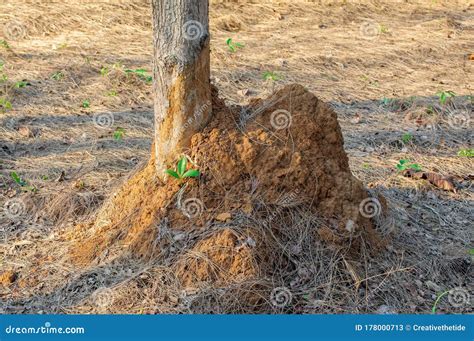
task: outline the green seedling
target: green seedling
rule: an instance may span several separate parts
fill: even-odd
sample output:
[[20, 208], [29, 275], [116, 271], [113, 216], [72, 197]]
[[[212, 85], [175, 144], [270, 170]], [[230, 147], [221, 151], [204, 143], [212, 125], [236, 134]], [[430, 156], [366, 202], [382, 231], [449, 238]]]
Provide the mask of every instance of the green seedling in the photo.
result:
[[85, 108], [89, 108], [90, 106], [90, 101], [88, 100], [84, 100], [82, 103], [82, 107]]
[[282, 79], [282, 77], [276, 73], [275, 72], [267, 71], [265, 72], [264, 72], [262, 76], [264, 80], [269, 80], [276, 81]]
[[458, 156], [469, 157], [474, 157], [474, 149], [461, 149], [463, 150], [459, 150], [457, 154]]
[[384, 98], [386, 97], [382, 98], [381, 103], [382, 105], [386, 107], [390, 105], [391, 103], [392, 105], [393, 99], [389, 98]]
[[28, 84], [29, 86], [29, 83], [25, 81], [19, 81], [15, 83], [14, 87], [17, 88], [23, 88], [27, 86]]
[[187, 157], [183, 156], [178, 162], [177, 165], [176, 170], [169, 169], [165, 171], [167, 174], [177, 179], [181, 180], [187, 178], [189, 178], [198, 177], [200, 174], [199, 170], [195, 169], [191, 169], [187, 170]]
[[236, 52], [238, 48], [243, 48], [244, 46], [244, 44], [236, 42], [233, 42], [232, 38], [228, 38], [226, 41], [226, 44], [231, 52]]
[[58, 71], [51, 74], [51, 79], [58, 81], [64, 78], [64, 73], [60, 71]]
[[125, 72], [129, 74], [131, 74], [129, 73], [135, 74], [141, 79], [147, 82], [147, 83], [151, 83], [153, 79], [154, 78], [146, 73], [148, 72], [144, 69], [136, 69], [134, 70], [130, 69], [126, 69]]
[[115, 140], [119, 141], [122, 140], [125, 134], [125, 129], [120, 127], [118, 127], [114, 132], [113, 136]]
[[438, 96], [440, 104], [443, 105], [445, 105], [449, 99], [454, 97], [456, 96], [454, 92], [452, 91], [441, 91], [435, 94]]
[[412, 141], [413, 139], [413, 135], [410, 133], [407, 133], [403, 134], [402, 138], [402, 142], [405, 144], [406, 144]]
[[28, 191], [37, 192], [38, 190], [37, 188], [33, 186], [29, 186], [27, 182], [22, 179], [21, 178], [16, 172], [12, 171], [10, 174], [11, 178], [23, 189], [21, 190]]
[[5, 40], [0, 40], [0, 46], [5, 48], [7, 49], [11, 48], [10, 47], [7, 41]]
[[106, 76], [109, 72], [110, 71], [108, 67], [102, 67], [100, 71], [101, 76]]
[[107, 93], [107, 96], [111, 96], [112, 97], [117, 96], [117, 92], [114, 90], [110, 91]]
[[6, 112], [4, 111], [12, 109], [12, 105], [10, 101], [6, 98], [0, 98], [0, 111], [2, 112]]
[[11, 178], [20, 186], [22, 187], [27, 185], [27, 183], [23, 180], [20, 177], [16, 172], [12, 171], [10, 174]]
[[436, 299], [433, 305], [432, 310], [432, 314], [435, 314], [436, 313], [437, 305], [442, 297], [448, 294], [451, 291], [447, 290], [449, 291], [445, 291], [439, 294]]
[[382, 24], [381, 24], [379, 28], [380, 33], [388, 33], [389, 29], [388, 31], [388, 27]]
[[410, 161], [405, 159], [403, 159], [399, 161], [399, 162], [396, 166], [396, 167], [399, 171], [410, 170], [421, 171], [421, 167], [419, 164], [415, 163], [410, 163]]

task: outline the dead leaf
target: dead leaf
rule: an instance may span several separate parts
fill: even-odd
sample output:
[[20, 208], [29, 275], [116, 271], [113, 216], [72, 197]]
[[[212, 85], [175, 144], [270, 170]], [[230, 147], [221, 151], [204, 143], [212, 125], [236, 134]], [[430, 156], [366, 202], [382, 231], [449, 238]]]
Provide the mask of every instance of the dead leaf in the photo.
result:
[[344, 263], [354, 282], [356, 291], [358, 290], [362, 281], [361, 277], [358, 274], [355, 267], [348, 261], [344, 258], [343, 259]]
[[225, 222], [231, 219], [231, 214], [228, 212], [223, 212], [225, 213], [220, 213], [220, 214], [216, 216], [216, 220], [220, 221]]
[[418, 180], [423, 179], [428, 181], [434, 186], [447, 191], [456, 192], [456, 187], [453, 181], [452, 177], [447, 177], [440, 174], [429, 172], [415, 171], [411, 169], [402, 171], [402, 175], [406, 177], [410, 177]]

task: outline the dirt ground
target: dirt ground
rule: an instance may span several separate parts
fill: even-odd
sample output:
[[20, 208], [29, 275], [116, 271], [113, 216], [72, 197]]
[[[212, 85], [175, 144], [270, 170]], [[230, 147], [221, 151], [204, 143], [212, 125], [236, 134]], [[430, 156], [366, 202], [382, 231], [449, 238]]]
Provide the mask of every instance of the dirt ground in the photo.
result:
[[[77, 226], [95, 216], [106, 198], [149, 157], [153, 127], [151, 91], [151, 10], [146, 2], [59, 4], [40, 2], [33, 6], [19, 1], [4, 1], [0, 5], [0, 53], [5, 80], [0, 91], [0, 97], [9, 101], [12, 109], [0, 110], [0, 232], [0, 310], [9, 313], [193, 313], [258, 312], [281, 313], [430, 313], [434, 307], [440, 313], [472, 313], [473, 287], [473, 158], [457, 155], [460, 150], [472, 148], [474, 45], [474, 5], [468, 1], [329, 1], [312, 2], [286, 1], [211, 2], [211, 79], [228, 105], [244, 105], [256, 98], [264, 98], [286, 85], [298, 82], [336, 110], [352, 172], [374, 195], [381, 194], [386, 200], [391, 219], [383, 232], [390, 236], [387, 249], [377, 256], [365, 256], [355, 265], [323, 244], [289, 277], [234, 284], [218, 289], [202, 288], [183, 290], [167, 264], [145, 263], [125, 258], [107, 266], [76, 267], [64, 258], [79, 233], [86, 233]], [[420, 165], [423, 170], [454, 177], [456, 192], [444, 191], [424, 181], [403, 177], [394, 167], [403, 158]], [[436, 93], [451, 90], [456, 96], [441, 104]], [[226, 43], [228, 38], [244, 45], [232, 53]], [[19, 186], [10, 175], [15, 171], [25, 183]], [[296, 231], [294, 238], [302, 239], [308, 231]], [[246, 296], [246, 303], [231, 298]]]

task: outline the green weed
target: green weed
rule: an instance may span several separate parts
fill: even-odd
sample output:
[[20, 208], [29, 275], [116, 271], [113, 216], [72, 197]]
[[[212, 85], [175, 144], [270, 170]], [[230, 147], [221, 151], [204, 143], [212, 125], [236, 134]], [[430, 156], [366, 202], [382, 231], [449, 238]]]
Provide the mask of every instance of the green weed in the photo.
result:
[[183, 156], [178, 162], [175, 170], [170, 169], [166, 170], [166, 173], [175, 178], [181, 180], [185, 178], [189, 178], [198, 177], [200, 174], [199, 170], [195, 169], [191, 169], [187, 170], [187, 157]]
[[416, 163], [410, 163], [410, 161], [405, 159], [403, 159], [399, 161], [399, 162], [396, 166], [396, 168], [400, 171], [402, 171], [411, 169], [416, 171], [420, 171], [422, 170], [420, 165]]
[[125, 129], [120, 127], [118, 127], [114, 132], [113, 136], [115, 140], [119, 141], [122, 140], [125, 135]]
[[233, 42], [232, 38], [228, 38], [226, 41], [226, 44], [231, 52], [235, 52], [238, 50], [236, 49], [243, 48], [245, 46], [244, 44], [236, 42]]
[[436, 97], [437, 95], [439, 99], [439, 103], [442, 105], [445, 105], [450, 99], [456, 96], [454, 92], [452, 91], [441, 91], [436, 93]]
[[469, 157], [474, 157], [474, 149], [462, 149], [460, 150], [459, 150], [457, 154], [458, 156]]
[[126, 69], [125, 72], [131, 74], [135, 74], [141, 79], [148, 83], [151, 83], [153, 79], [154, 78], [146, 73], [148, 72], [144, 69], [136, 69], [134, 70], [130, 69]]
[[60, 71], [58, 71], [51, 74], [50, 78], [54, 80], [58, 81], [64, 78], [64, 73]]

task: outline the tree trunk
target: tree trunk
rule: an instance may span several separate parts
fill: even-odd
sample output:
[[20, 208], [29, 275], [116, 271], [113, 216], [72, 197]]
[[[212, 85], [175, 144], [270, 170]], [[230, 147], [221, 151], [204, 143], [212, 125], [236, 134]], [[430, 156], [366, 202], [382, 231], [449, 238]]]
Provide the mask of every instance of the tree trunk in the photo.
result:
[[210, 64], [208, 5], [208, 0], [152, 0], [154, 59], [153, 67], [154, 83], [155, 150], [156, 168], [159, 176], [164, 176], [164, 172], [189, 145], [191, 136], [202, 128], [209, 121], [211, 114]]

